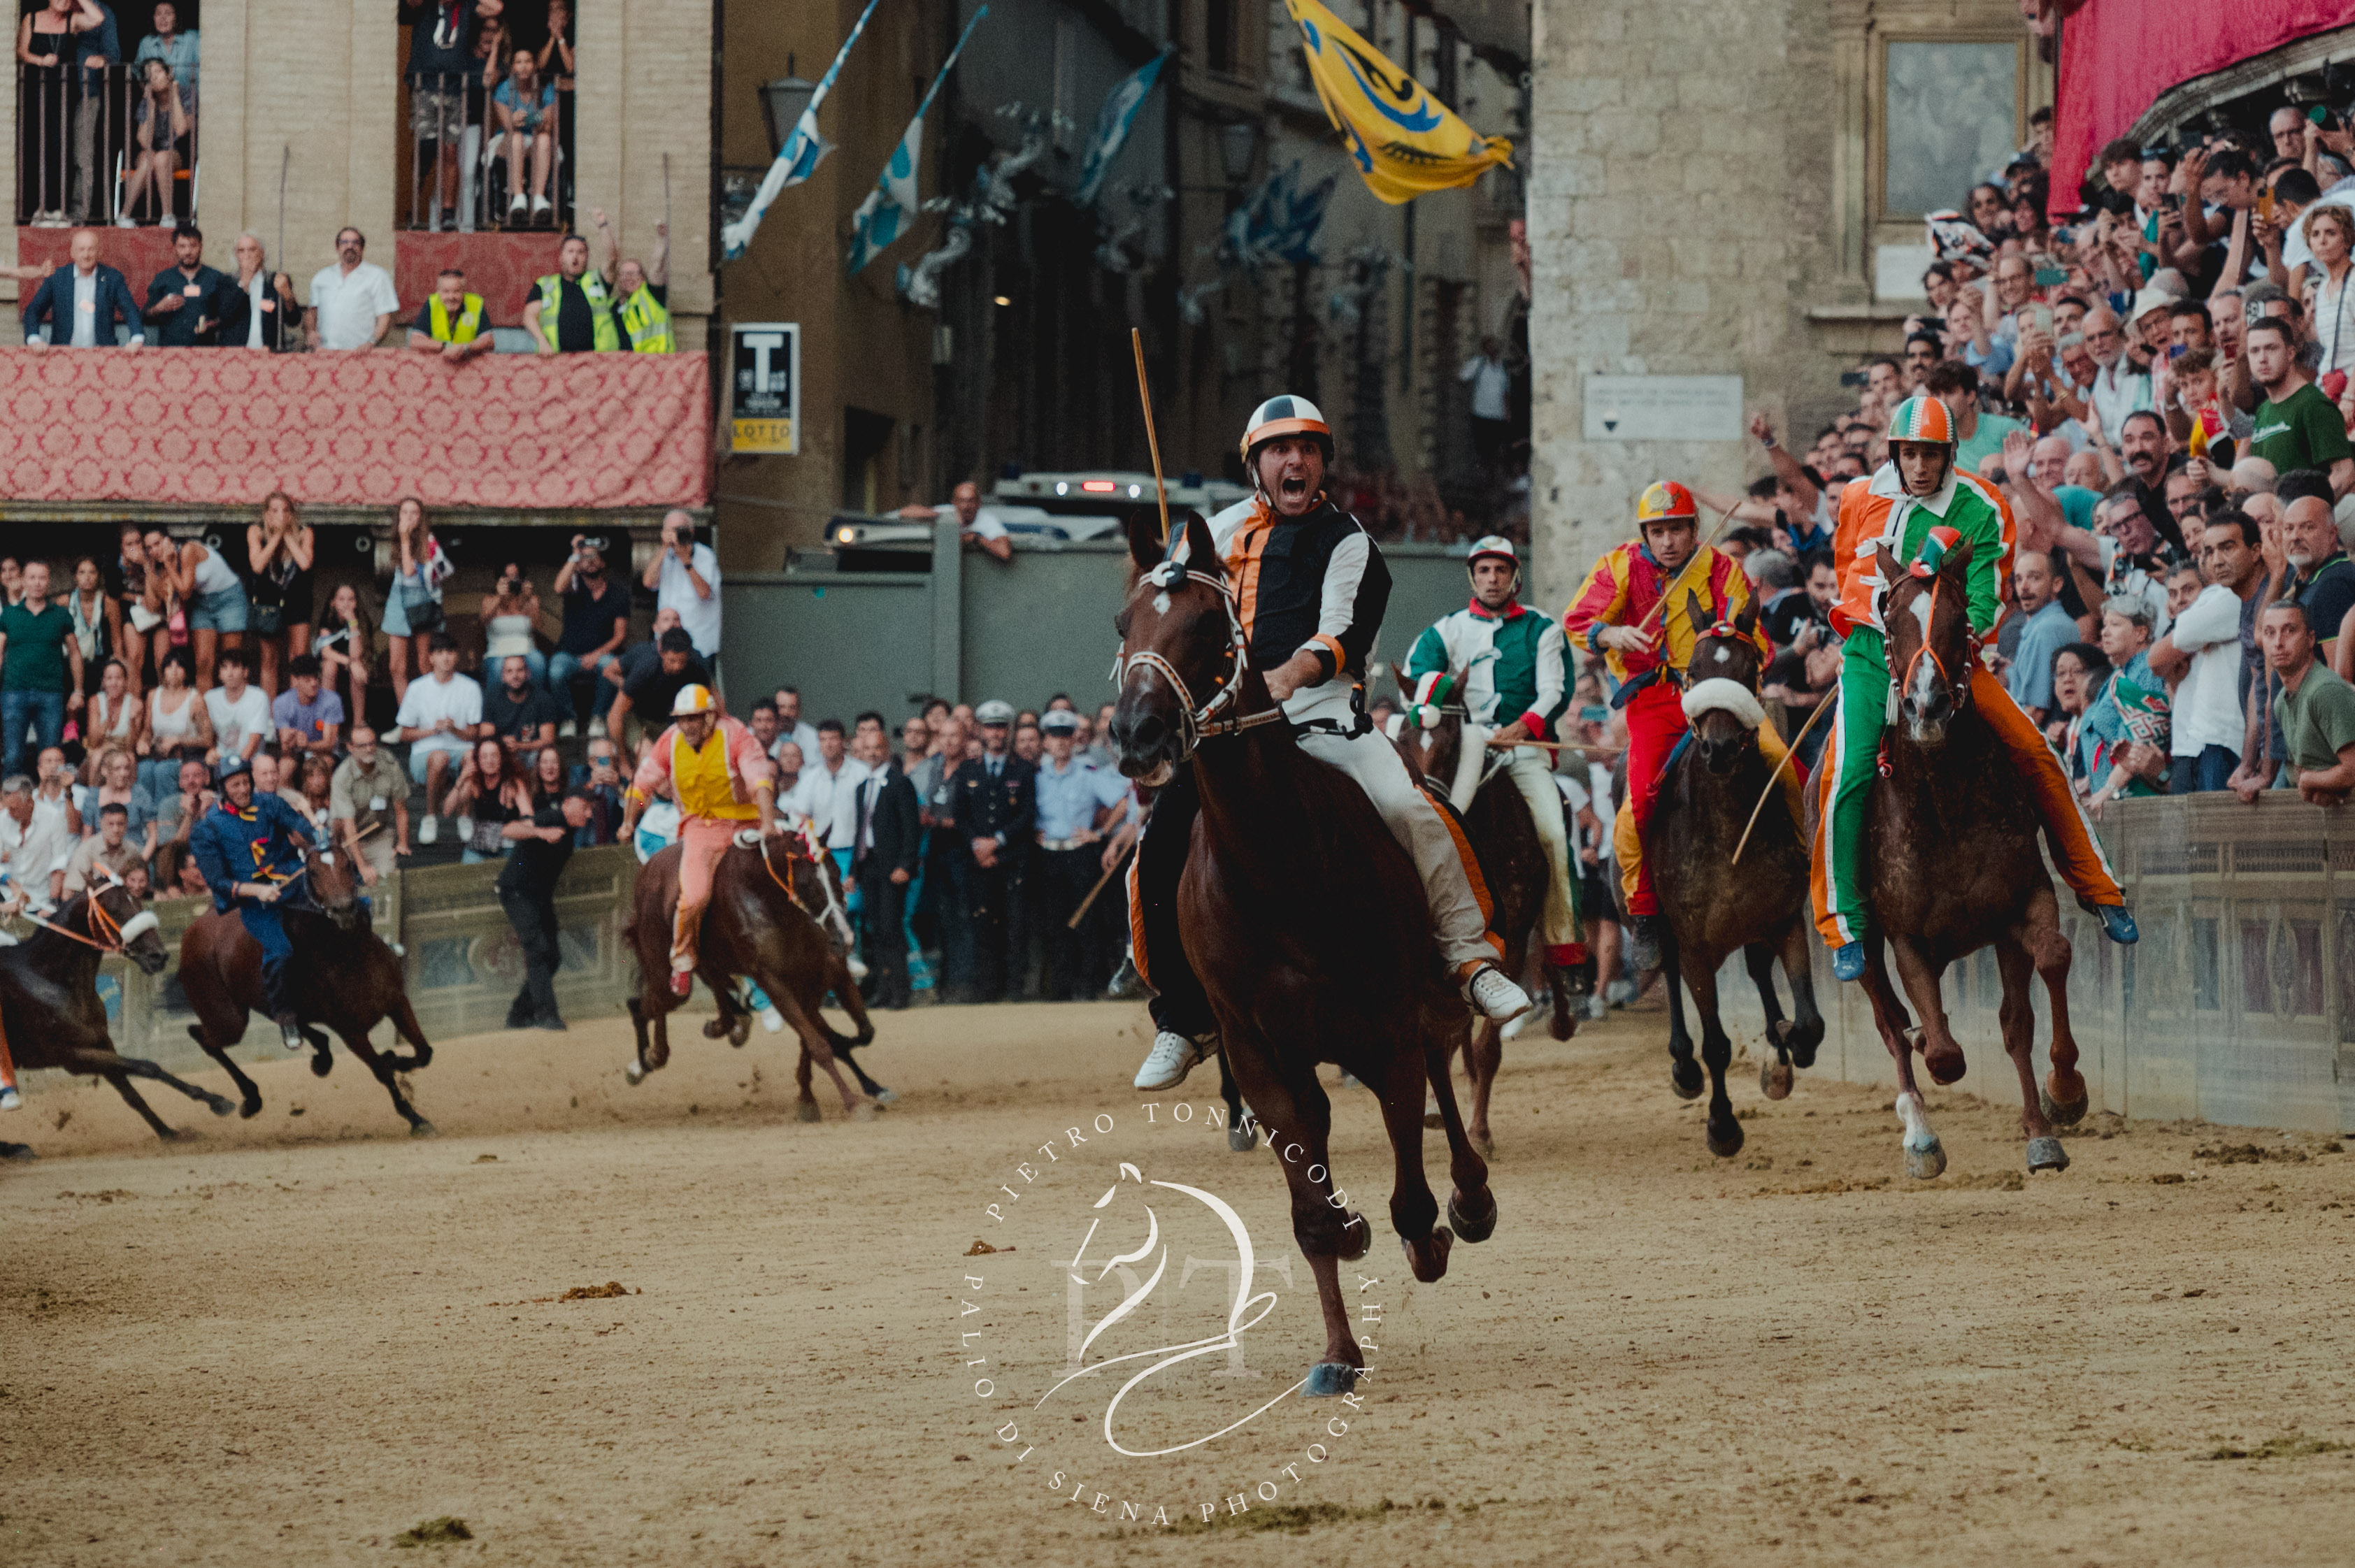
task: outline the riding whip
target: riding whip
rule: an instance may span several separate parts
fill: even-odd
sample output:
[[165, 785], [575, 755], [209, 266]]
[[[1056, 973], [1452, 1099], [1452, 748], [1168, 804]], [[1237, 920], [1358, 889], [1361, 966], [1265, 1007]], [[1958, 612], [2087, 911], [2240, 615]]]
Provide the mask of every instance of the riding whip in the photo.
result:
[[1796, 753], [1799, 743], [1826, 711], [1837, 704], [1838, 694], [1836, 688], [1818, 702], [1814, 712], [1793, 738], [1783, 758], [1771, 773], [1765, 789], [1751, 814], [1741, 839], [1732, 855], [1729, 865], [1737, 863], [1766, 801], [1775, 791], [1780, 773]]
[[1132, 345], [1135, 362], [1143, 416], [1155, 477], [1160, 518], [1162, 541], [1166, 548], [1169, 535], [1169, 521], [1167, 493], [1158, 450], [1140, 329], [1132, 327]]
[[288, 171], [291, 162], [291, 144], [283, 144], [282, 154], [281, 185], [279, 194], [278, 249], [274, 253], [278, 267], [282, 270], [287, 266], [284, 250], [284, 229], [285, 198]]
[[1133, 842], [1120, 858], [1105, 870], [1078, 906], [1067, 923], [1067, 929], [1076, 929], [1094, 901], [1110, 881], [1126, 863], [1135, 852], [1135, 846]]

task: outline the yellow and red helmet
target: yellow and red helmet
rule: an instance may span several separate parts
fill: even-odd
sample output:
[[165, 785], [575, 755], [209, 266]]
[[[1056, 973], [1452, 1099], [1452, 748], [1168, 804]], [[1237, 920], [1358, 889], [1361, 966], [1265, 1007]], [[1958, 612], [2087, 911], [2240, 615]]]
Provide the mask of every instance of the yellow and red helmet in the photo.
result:
[[1697, 506], [1691, 493], [1684, 484], [1670, 480], [1653, 482], [1641, 493], [1636, 509], [1636, 518], [1639, 533], [1649, 524], [1656, 521], [1682, 520], [1698, 521]]
[[1955, 443], [1952, 418], [1945, 404], [1935, 397], [1917, 395], [1901, 403], [1891, 416], [1886, 436], [1888, 441], [1914, 441], [1952, 446]]

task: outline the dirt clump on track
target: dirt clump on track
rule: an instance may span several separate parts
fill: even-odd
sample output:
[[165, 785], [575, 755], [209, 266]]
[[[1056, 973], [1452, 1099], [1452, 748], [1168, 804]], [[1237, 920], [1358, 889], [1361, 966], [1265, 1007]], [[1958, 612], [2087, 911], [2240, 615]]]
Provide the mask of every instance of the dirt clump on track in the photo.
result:
[[[1748, 1146], [1732, 1161], [1706, 1154], [1698, 1108], [1671, 1097], [1660, 1013], [1625, 1013], [1567, 1044], [1512, 1042], [1495, 1098], [1497, 1232], [1431, 1287], [1409, 1282], [1387, 1216], [1391, 1164], [1370, 1095], [1337, 1091], [1333, 1166], [1375, 1228], [1365, 1272], [1384, 1277], [1383, 1351], [1342, 1451], [1276, 1499], [1157, 1530], [1059, 1500], [987, 1431], [1030, 1411], [975, 1406], [957, 1344], [961, 1273], [1055, 1265], [1030, 1234], [996, 1234], [981, 1205], [1042, 1144], [1140, 1105], [1126, 1085], [1148, 1041], [1141, 1008], [1109, 1004], [930, 1010], [886, 1016], [862, 1062], [901, 1097], [873, 1121], [849, 1122], [821, 1077], [821, 1124], [794, 1121], [791, 1046], [760, 1033], [741, 1052], [684, 1033], [670, 1067], [630, 1089], [626, 1022], [447, 1043], [412, 1086], [442, 1138], [413, 1141], [348, 1058], [321, 1082], [297, 1059], [256, 1069], [269, 1107], [250, 1123], [155, 1099], [195, 1139], [159, 1145], [107, 1087], [40, 1077], [1, 1132], [39, 1147], [39, 1162], [0, 1166], [0, 1563], [38, 1564], [385, 1563], [445, 1552], [495, 1563], [2343, 1563], [2354, 1528], [2355, 1159], [2322, 1138], [2092, 1118], [2068, 1137], [2072, 1170], [2024, 1179], [2008, 1063], [1974, 1039], [1971, 1077], [1930, 1102], [1952, 1166], [1935, 1183], [1905, 1179], [1888, 1091], [1802, 1075], [1791, 1098], [1770, 1105], [1736, 1072]], [[1159, 1173], [1217, 1186], [1271, 1252], [1297, 1266], [1275, 1154], [1233, 1155], [1215, 1132], [1156, 1157]], [[1296, 1378], [1319, 1351], [1312, 1307], [1252, 1353]], [[1172, 1459], [1173, 1491], [1241, 1492], [1213, 1452]], [[628, 1281], [629, 1295], [546, 1301], [573, 1281]], [[1060, 1325], [1050, 1301], [989, 1319]], [[1434, 1132], [1424, 1159], [1444, 1203], [1446, 1160]], [[1209, 1106], [1216, 1078], [1204, 1069], [1179, 1097]]]

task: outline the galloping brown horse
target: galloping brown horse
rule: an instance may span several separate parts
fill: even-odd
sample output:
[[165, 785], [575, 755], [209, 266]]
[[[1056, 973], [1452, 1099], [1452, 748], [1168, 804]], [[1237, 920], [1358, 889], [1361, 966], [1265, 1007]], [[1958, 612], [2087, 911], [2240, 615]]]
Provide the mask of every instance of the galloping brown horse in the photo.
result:
[[[895, 1097], [863, 1072], [849, 1053], [873, 1040], [875, 1032], [847, 967], [846, 952], [822, 916], [841, 897], [836, 869], [821, 850], [815, 860], [789, 837], [769, 839], [762, 849], [730, 848], [715, 868], [712, 898], [702, 917], [697, 971], [718, 1003], [719, 1015], [704, 1027], [707, 1036], [743, 1045], [751, 1022], [735, 1004], [733, 986], [738, 976], [758, 984], [800, 1039], [797, 1114], [804, 1122], [820, 1119], [812, 1087], [812, 1065], [824, 1067], [842, 1097], [846, 1115], [866, 1116]], [[629, 938], [636, 947], [643, 986], [628, 1005], [636, 1033], [636, 1053], [626, 1072], [634, 1086], [669, 1060], [666, 1017], [682, 1001], [669, 991], [670, 948], [680, 852], [675, 844], [650, 858], [637, 879]], [[820, 1010], [830, 990], [857, 1025], [857, 1035], [847, 1038], [832, 1030]], [[856, 1099], [838, 1068], [836, 1056], [848, 1065], [869, 1100]]]
[[[334, 1068], [330, 1030], [382, 1085], [414, 1137], [432, 1137], [436, 1129], [407, 1099], [397, 1076], [428, 1066], [433, 1054], [406, 995], [404, 963], [374, 931], [362, 898], [355, 863], [348, 852], [312, 849], [281, 900], [282, 921], [293, 950], [287, 998], [314, 1052], [310, 1069], [323, 1078]], [[265, 1011], [261, 948], [235, 912], [215, 911], [197, 918], [183, 936], [179, 977], [197, 1022], [188, 1033], [228, 1073], [242, 1095], [241, 1115], [250, 1118], [264, 1104], [258, 1087], [227, 1054], [243, 1036], [251, 1012]], [[413, 1054], [378, 1053], [368, 1042], [373, 1028], [388, 1019]]]
[[[1528, 804], [1512, 780], [1499, 773], [1482, 783], [1460, 820], [1494, 902], [1490, 927], [1506, 944], [1505, 970], [1518, 978], [1525, 974], [1530, 962], [1530, 938], [1544, 909], [1550, 881], [1544, 851]], [[1409, 767], [1443, 810], [1452, 810], [1449, 794], [1459, 761], [1463, 733], [1462, 710], [1450, 706], [1431, 729], [1406, 724], [1392, 739]], [[1473, 1144], [1485, 1157], [1494, 1152], [1487, 1109], [1502, 1055], [1503, 1026], [1476, 1017], [1464, 1054], [1472, 1096], [1466, 1124]], [[1540, 957], [1552, 1001], [1550, 1029], [1554, 1039], [1566, 1042], [1576, 1031], [1567, 976]], [[1396, 677], [1403, 694], [1412, 696], [1412, 685], [1402, 673]], [[1461, 691], [1465, 671], [1450, 672]], [[1426, 1125], [1437, 1125], [1436, 1118], [1426, 1112]]]
[[1283, 1158], [1295, 1236], [1316, 1278], [1329, 1340], [1302, 1386], [1308, 1396], [1347, 1393], [1365, 1364], [1338, 1282], [1338, 1263], [1365, 1255], [1370, 1229], [1329, 1178], [1330, 1106], [1316, 1069], [1334, 1062], [1378, 1094], [1396, 1164], [1391, 1214], [1417, 1280], [1443, 1277], [1453, 1239], [1422, 1171], [1422, 1112], [1426, 1084], [1441, 1101], [1455, 1184], [1448, 1216], [1467, 1243], [1487, 1239], [1497, 1219], [1486, 1166], [1466, 1138], [1445, 1068], [1447, 1048], [1468, 1032], [1468, 1013], [1442, 972], [1428, 908], [1415, 868], [1356, 783], [1302, 751], [1251, 660], [1231, 584], [1202, 522], [1192, 517], [1167, 566], [1149, 521], [1131, 530], [1131, 590], [1114, 625], [1124, 640], [1121, 694], [1111, 727], [1124, 775], [1192, 790], [1199, 802], [1177, 900], [1182, 947], [1207, 992], [1223, 1050], [1264, 1139]]
[[[2066, 984], [2072, 947], [2059, 928], [2057, 900], [2039, 846], [2040, 819], [2007, 754], [1973, 705], [1971, 687], [1976, 654], [1966, 609], [1972, 543], [1966, 540], [1927, 578], [1910, 576], [1884, 546], [1877, 569], [1889, 588], [1883, 611], [1890, 670], [1903, 673], [1900, 720], [1885, 730], [1881, 777], [1870, 789], [1867, 833], [1871, 924], [1864, 983], [1884, 1041], [1896, 1063], [1907, 1168], [1916, 1178], [1933, 1179], [1945, 1169], [1945, 1151], [1927, 1120], [1910, 1058], [1918, 1041], [1934, 1081], [1952, 1085], [1966, 1074], [1964, 1052], [1949, 1030], [1939, 983], [1947, 966], [1984, 946], [1995, 946], [2002, 984], [2001, 1029], [2021, 1086], [2029, 1170], [2065, 1169], [2069, 1160], [2052, 1127], [2080, 1121], [2090, 1098], [2068, 1020]], [[2040, 1093], [2032, 1068], [2031, 968], [2044, 981], [2054, 1027], [2047, 1088]], [[1916, 1031], [1890, 981], [1881, 938], [1895, 950], [1898, 972], [1923, 1022]]]
[[[1780, 784], [1768, 792], [1770, 768], [1758, 748], [1756, 697], [1761, 665], [1753, 641], [1755, 608], [1746, 607], [1733, 624], [1734, 636], [1704, 636], [1696, 642], [1689, 667], [1698, 706], [1660, 789], [1646, 850], [1664, 915], [1663, 968], [1669, 975], [1671, 1085], [1681, 1099], [1696, 1098], [1702, 1085], [1678, 989], [1678, 980], [1690, 991], [1703, 1027], [1700, 1052], [1711, 1088], [1705, 1139], [1712, 1153], [1728, 1158], [1740, 1151], [1745, 1139], [1724, 1086], [1732, 1044], [1720, 1018], [1716, 981], [1726, 959], [1739, 948], [1761, 999], [1774, 1054], [1762, 1063], [1762, 1087], [1770, 1099], [1790, 1093], [1793, 1067], [1810, 1067], [1826, 1029], [1812, 991], [1809, 926], [1805, 919], [1809, 864], [1805, 837]], [[1796, 1021], [1785, 1018], [1777, 997], [1773, 965], [1778, 957], [1792, 989]], [[1732, 857], [1762, 792], [1768, 796], [1739, 864]], [[1712, 614], [1695, 594], [1689, 608], [1694, 626], [1709, 626]], [[1721, 679], [1749, 695], [1746, 704], [1732, 691], [1704, 684]]]
[[[49, 1068], [105, 1077], [161, 1139], [184, 1136], [159, 1118], [129, 1081], [135, 1076], [164, 1084], [225, 1117], [233, 1107], [231, 1101], [176, 1077], [152, 1062], [119, 1055], [110, 1039], [106, 1012], [94, 983], [103, 958], [120, 953], [150, 976], [161, 971], [170, 957], [156, 929], [157, 918], [118, 882], [111, 880], [70, 899], [28, 938], [0, 949], [0, 1008], [16, 1065], [22, 1069]], [[0, 1142], [0, 1160], [31, 1160], [35, 1152], [27, 1145]]]

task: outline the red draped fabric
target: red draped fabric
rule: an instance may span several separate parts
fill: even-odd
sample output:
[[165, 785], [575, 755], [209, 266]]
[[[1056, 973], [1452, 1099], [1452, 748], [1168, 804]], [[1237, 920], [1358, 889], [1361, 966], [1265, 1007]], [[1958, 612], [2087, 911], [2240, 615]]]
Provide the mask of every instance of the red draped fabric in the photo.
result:
[[2218, 5], [2211, 0], [2089, 0], [2062, 22], [2051, 206], [2056, 216], [2077, 209], [2077, 191], [2101, 146], [2127, 131], [2158, 97], [2170, 89], [2318, 33], [2355, 22], [2355, 0], [2264, 0], [2264, 4]]
[[276, 355], [221, 349], [69, 350], [0, 350], [0, 515], [6, 499], [253, 504], [278, 488], [306, 503], [379, 505], [410, 493], [435, 506], [537, 509], [701, 505], [707, 498], [711, 429], [705, 355], [490, 355], [457, 367], [404, 351]]

